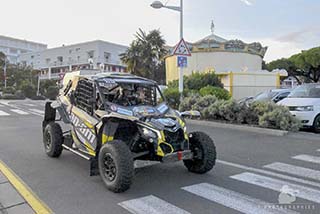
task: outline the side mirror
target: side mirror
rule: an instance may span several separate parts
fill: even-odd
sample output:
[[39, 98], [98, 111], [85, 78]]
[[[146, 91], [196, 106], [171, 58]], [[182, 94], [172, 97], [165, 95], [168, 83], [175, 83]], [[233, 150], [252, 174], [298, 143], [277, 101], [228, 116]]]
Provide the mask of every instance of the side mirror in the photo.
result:
[[195, 111], [191, 110], [193, 111], [188, 111], [180, 112], [180, 116], [186, 118], [190, 118], [195, 117], [200, 118], [201, 116], [200, 112], [199, 111]]

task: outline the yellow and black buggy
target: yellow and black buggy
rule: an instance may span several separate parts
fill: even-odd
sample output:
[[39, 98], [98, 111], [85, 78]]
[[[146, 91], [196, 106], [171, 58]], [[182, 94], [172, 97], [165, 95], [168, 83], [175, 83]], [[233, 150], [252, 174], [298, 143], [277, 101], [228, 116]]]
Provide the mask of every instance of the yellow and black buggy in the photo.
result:
[[[43, 141], [46, 153], [51, 157], [59, 157], [64, 149], [68, 150], [90, 161], [90, 175], [100, 175], [108, 189], [114, 192], [124, 192], [130, 187], [134, 174], [134, 160], [148, 160], [164, 162], [183, 161], [187, 169], [191, 172], [202, 174], [212, 169], [215, 164], [216, 156], [215, 146], [211, 138], [204, 133], [200, 132], [187, 133], [186, 125], [183, 117], [193, 112], [186, 112], [181, 113], [172, 109], [166, 104], [165, 99], [155, 81], [128, 74], [114, 73], [98, 73], [92, 74], [92, 71], [79, 71], [66, 74], [64, 78], [63, 87], [55, 102], [46, 102], [43, 125]], [[63, 132], [59, 122], [65, 123], [68, 129]], [[59, 116], [55, 117], [57, 112]]]

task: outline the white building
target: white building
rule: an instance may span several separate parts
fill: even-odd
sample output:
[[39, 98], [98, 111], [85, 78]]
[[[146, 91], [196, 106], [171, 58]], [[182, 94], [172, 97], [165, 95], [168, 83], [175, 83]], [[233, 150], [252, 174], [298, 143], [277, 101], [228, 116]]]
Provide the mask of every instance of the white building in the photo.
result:
[[87, 69], [91, 68], [106, 71], [122, 72], [126, 71], [126, 66], [121, 61], [119, 55], [127, 50], [127, 46], [120, 45], [99, 40], [88, 42], [65, 46], [54, 48], [32, 53], [21, 54], [19, 58], [20, 63], [31, 66], [34, 68], [42, 71], [42, 79], [61, 79], [65, 72], [83, 69]]
[[19, 55], [31, 52], [40, 51], [47, 49], [47, 45], [45, 44], [38, 43], [19, 39], [3, 36], [0, 35], [0, 52], [2, 52], [6, 55], [9, 62], [13, 64], [19, 63], [18, 59]]

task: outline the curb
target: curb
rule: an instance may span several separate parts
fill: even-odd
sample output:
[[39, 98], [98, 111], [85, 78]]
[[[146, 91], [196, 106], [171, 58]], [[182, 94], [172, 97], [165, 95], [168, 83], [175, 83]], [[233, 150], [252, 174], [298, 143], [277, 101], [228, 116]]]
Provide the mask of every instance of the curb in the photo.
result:
[[240, 125], [224, 123], [209, 121], [200, 120], [196, 120], [186, 119], [187, 123], [195, 125], [203, 125], [216, 128], [226, 128], [235, 130], [251, 132], [260, 134], [264, 134], [276, 136], [284, 136], [288, 134], [289, 132], [287, 131], [272, 129], [256, 127], [253, 127], [244, 125]]
[[16, 190], [32, 209], [38, 214], [49, 214], [54, 213], [27, 185], [23, 182], [21, 178], [16, 175], [5, 163], [0, 160], [0, 172], [6, 177], [9, 182]]

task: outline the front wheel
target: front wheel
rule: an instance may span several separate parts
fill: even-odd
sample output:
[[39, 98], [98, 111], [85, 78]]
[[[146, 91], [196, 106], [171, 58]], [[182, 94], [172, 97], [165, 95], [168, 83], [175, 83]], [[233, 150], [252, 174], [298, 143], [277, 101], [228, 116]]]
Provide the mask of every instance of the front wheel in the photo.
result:
[[63, 142], [63, 133], [61, 128], [60, 125], [54, 122], [49, 122], [44, 129], [43, 137], [43, 141], [46, 154], [51, 157], [55, 157], [55, 158], [60, 156], [62, 152], [63, 148], [62, 146]]
[[131, 152], [128, 147], [125, 143], [119, 140], [113, 140], [103, 145], [99, 153], [99, 169], [100, 175], [107, 188], [112, 191], [116, 193], [123, 192], [130, 188], [132, 181], [134, 173], [134, 163], [133, 158]]
[[184, 164], [190, 172], [201, 174], [205, 173], [211, 170], [215, 164], [216, 158], [216, 149], [213, 140], [206, 134], [202, 132], [194, 132], [189, 134], [191, 136], [189, 140], [190, 144], [190, 148], [193, 153], [193, 158], [190, 160], [184, 160]]
[[315, 134], [316, 133], [320, 133], [320, 115], [318, 115], [314, 120], [313, 126]]

